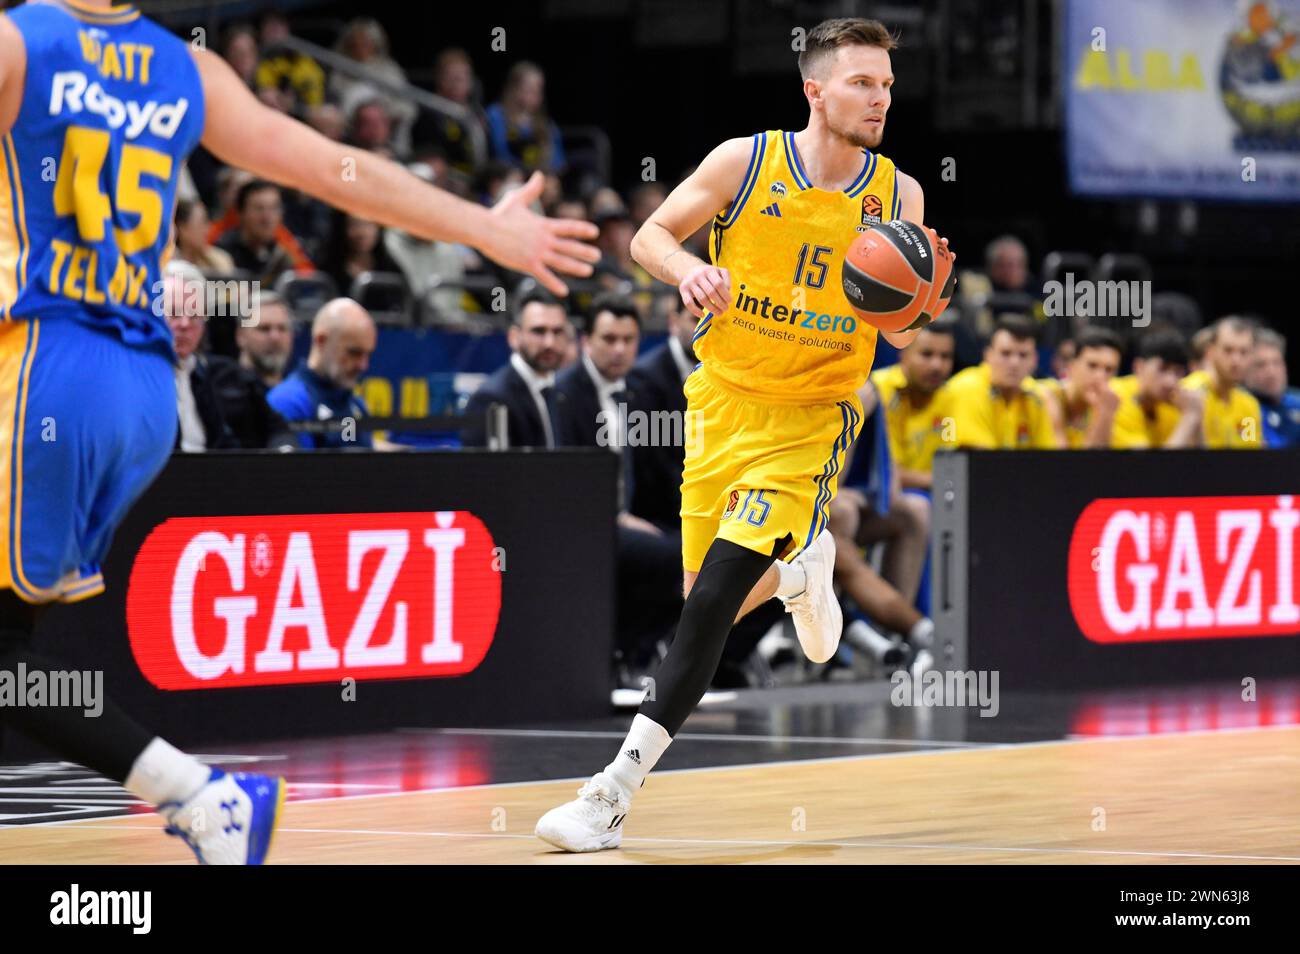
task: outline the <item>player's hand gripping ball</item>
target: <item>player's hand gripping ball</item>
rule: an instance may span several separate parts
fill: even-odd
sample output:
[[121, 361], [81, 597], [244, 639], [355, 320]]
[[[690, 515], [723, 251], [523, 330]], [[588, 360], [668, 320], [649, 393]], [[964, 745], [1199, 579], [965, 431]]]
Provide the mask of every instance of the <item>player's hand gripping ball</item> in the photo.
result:
[[900, 332], [922, 327], [937, 318], [950, 302], [955, 283], [952, 256], [932, 229], [902, 219], [872, 225], [853, 242], [846, 254], [842, 269], [842, 283], [845, 294], [854, 311], [862, 320], [885, 332]]

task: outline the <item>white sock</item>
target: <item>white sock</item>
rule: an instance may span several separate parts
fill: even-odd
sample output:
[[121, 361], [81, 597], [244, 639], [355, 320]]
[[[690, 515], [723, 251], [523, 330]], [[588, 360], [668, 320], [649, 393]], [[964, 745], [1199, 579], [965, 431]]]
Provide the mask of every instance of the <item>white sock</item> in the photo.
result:
[[807, 586], [805, 568], [801, 565], [778, 560], [774, 563], [778, 573], [778, 584], [776, 592], [776, 596], [784, 600], [797, 596], [804, 592]]
[[169, 802], [184, 803], [206, 784], [211, 774], [211, 769], [191, 756], [180, 751], [159, 737], [154, 739], [137, 758], [125, 782], [126, 789], [143, 800], [157, 807]]
[[934, 624], [930, 618], [924, 617], [909, 630], [907, 638], [909, 644], [919, 649], [923, 648], [927, 649], [931, 647], [933, 643]]
[[663, 726], [638, 712], [617, 757], [603, 770], [622, 786], [629, 797], [635, 794], [673, 739]]

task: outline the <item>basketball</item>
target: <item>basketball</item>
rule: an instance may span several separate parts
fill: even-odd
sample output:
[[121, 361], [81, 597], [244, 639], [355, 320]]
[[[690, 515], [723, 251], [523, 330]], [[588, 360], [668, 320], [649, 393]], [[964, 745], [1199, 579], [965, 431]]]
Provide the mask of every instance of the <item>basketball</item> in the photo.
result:
[[951, 299], [954, 284], [951, 254], [940, 245], [936, 233], [931, 229], [902, 219], [872, 225], [853, 242], [846, 254], [842, 270], [842, 282], [845, 295], [858, 316], [881, 331], [898, 332], [928, 324], [941, 313]]

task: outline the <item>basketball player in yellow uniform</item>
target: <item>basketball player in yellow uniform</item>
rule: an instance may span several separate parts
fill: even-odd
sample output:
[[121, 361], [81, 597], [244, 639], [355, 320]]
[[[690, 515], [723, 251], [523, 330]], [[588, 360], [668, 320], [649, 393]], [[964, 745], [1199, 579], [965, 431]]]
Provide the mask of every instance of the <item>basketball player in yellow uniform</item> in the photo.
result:
[[[742, 614], [777, 595], [794, 614], [801, 645], [813, 661], [829, 660], [838, 643], [843, 620], [831, 586], [835, 545], [826, 525], [843, 460], [864, 416], [856, 391], [867, 379], [875, 352], [876, 330], [857, 318], [841, 290], [841, 264], [852, 241], [870, 224], [897, 218], [923, 222], [923, 196], [918, 184], [873, 150], [881, 141], [893, 80], [889, 52], [896, 44], [884, 26], [874, 20], [842, 19], [825, 21], [810, 32], [798, 62], [811, 112], [807, 127], [798, 132], [771, 130], [718, 145], [645, 223], [632, 242], [633, 257], [660, 280], [678, 286], [683, 302], [698, 318], [693, 347], [701, 363], [685, 383], [690, 427], [682, 488], [683, 560], [687, 598], [673, 645], [614, 762], [583, 786], [577, 799], [547, 813], [537, 824], [538, 837], [568, 851], [618, 847], [629, 802], [705, 691], [717, 667], [729, 629]], [[711, 220], [711, 264], [696, 258], [680, 244]], [[886, 336], [899, 348], [911, 342], [914, 331]]]
[[1055, 432], [1044, 397], [1030, 375], [1037, 362], [1036, 344], [1038, 329], [1035, 320], [1022, 316], [1007, 316], [997, 322], [984, 353], [984, 362], [955, 374], [945, 386], [946, 398], [953, 420], [953, 432], [956, 446], [984, 449], [1054, 449], [1062, 446]]
[[1051, 398], [1049, 405], [1058, 439], [1069, 449], [1104, 448], [1110, 446], [1112, 426], [1119, 399], [1109, 386], [1121, 363], [1122, 345], [1117, 335], [1104, 327], [1084, 328], [1074, 339], [1074, 356], [1068, 361], [1064, 379], [1050, 378], [1035, 381], [1041, 395]]
[[1203, 391], [1178, 387], [1189, 363], [1189, 350], [1181, 335], [1175, 329], [1152, 329], [1137, 341], [1132, 374], [1112, 379], [1109, 386], [1119, 399], [1111, 433], [1111, 448], [1118, 449], [1184, 448], [1202, 446], [1202, 421], [1205, 399]]
[[940, 322], [920, 328], [917, 340], [902, 353], [897, 364], [872, 372], [871, 377], [886, 417], [886, 426], [892, 462], [899, 475], [902, 489], [931, 490], [933, 457], [939, 446], [955, 440], [945, 386], [952, 372], [955, 344], [952, 323]]
[[1257, 399], [1241, 386], [1244, 379], [1254, 341], [1254, 328], [1242, 318], [1230, 316], [1220, 319], [1210, 326], [1209, 344], [1205, 352], [1203, 368], [1188, 375], [1182, 382], [1182, 387], [1202, 392], [1204, 396], [1203, 429], [1205, 447], [1212, 449], [1261, 449], [1265, 446], [1262, 428], [1262, 413]]

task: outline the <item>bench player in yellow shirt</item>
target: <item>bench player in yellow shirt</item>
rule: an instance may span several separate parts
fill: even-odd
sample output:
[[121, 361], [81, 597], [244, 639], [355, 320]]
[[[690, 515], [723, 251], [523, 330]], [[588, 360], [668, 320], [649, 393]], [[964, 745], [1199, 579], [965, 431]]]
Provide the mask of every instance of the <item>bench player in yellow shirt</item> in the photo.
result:
[[[826, 523], [843, 461], [864, 417], [856, 391], [868, 379], [877, 332], [857, 318], [843, 294], [839, 274], [848, 246], [871, 224], [896, 218], [923, 223], [921, 187], [875, 150], [882, 139], [893, 79], [889, 52], [896, 44], [886, 28], [874, 20], [840, 19], [823, 22], [809, 32], [798, 63], [811, 116], [801, 132], [771, 130], [720, 144], [647, 220], [632, 242], [633, 257], [658, 279], [678, 287], [684, 303], [699, 319], [693, 346], [702, 363], [686, 380], [688, 429], [681, 510], [686, 601], [673, 645], [658, 672], [653, 697], [644, 701], [615, 760], [580, 789], [578, 798], [547, 813], [537, 824], [538, 837], [569, 851], [618, 847], [629, 802], [707, 688], [734, 620], [775, 595], [793, 612], [801, 645], [814, 662], [831, 658], [841, 634], [842, 618], [831, 580], [835, 546]], [[692, 255], [681, 243], [711, 221], [710, 264]], [[911, 342], [915, 331], [886, 336], [899, 348]]]
[[902, 351], [897, 364], [873, 372], [871, 376], [885, 414], [891, 456], [903, 489], [931, 490], [933, 454], [943, 443], [953, 441], [953, 424], [944, 387], [951, 376], [954, 362], [955, 342], [952, 323], [941, 320], [920, 329], [915, 341]]
[[985, 349], [983, 364], [960, 371], [944, 387], [953, 423], [954, 446], [982, 449], [1055, 449], [1061, 446], [1052, 424], [1049, 409], [1031, 376], [1038, 361], [1037, 347], [1038, 327], [1036, 322], [1024, 316], [1012, 315], [999, 319]]
[[1203, 430], [1205, 447], [1212, 449], [1262, 449], [1264, 445], [1261, 410], [1257, 399], [1242, 387], [1254, 342], [1254, 328], [1247, 320], [1235, 316], [1226, 316], [1209, 325], [1210, 334], [1202, 369], [1189, 374], [1182, 382], [1182, 387], [1202, 392], [1204, 396]]
[[1141, 337], [1136, 344], [1132, 374], [1112, 379], [1109, 386], [1119, 400], [1112, 423], [1110, 447], [1118, 449], [1185, 448], [1202, 446], [1202, 421], [1205, 399], [1202, 390], [1180, 388], [1179, 383], [1186, 373], [1190, 352], [1181, 335], [1171, 328], [1153, 328]]
[[1109, 383], [1118, 371], [1122, 357], [1122, 345], [1117, 335], [1108, 329], [1097, 327], [1087, 327], [1074, 337], [1074, 352], [1067, 364], [1064, 379], [1048, 378], [1036, 382], [1041, 394], [1051, 399], [1048, 403], [1058, 441], [1070, 449], [1105, 448], [1110, 445], [1114, 415], [1119, 402]]

